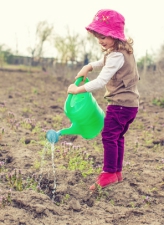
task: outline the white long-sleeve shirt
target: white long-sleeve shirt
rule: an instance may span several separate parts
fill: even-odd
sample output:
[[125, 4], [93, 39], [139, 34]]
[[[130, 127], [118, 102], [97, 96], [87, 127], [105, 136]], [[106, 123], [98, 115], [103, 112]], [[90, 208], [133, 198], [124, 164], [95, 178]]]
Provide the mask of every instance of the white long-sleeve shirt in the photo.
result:
[[89, 63], [92, 67], [94, 72], [96, 70], [101, 70], [97, 78], [85, 84], [84, 86], [87, 92], [91, 92], [98, 89], [103, 88], [113, 76], [123, 65], [124, 63], [124, 57], [122, 53], [120, 52], [113, 52], [106, 56], [106, 62], [104, 66], [104, 58], [101, 59], [101, 60]]

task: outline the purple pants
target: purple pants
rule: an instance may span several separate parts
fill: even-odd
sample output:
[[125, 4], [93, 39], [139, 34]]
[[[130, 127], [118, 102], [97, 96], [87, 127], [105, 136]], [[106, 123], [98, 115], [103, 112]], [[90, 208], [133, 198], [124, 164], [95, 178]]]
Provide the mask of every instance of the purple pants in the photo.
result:
[[118, 172], [122, 171], [123, 164], [124, 150], [124, 135], [127, 131], [129, 127], [129, 124], [132, 123], [135, 118], [138, 111], [138, 107], [128, 107], [113, 105], [109, 105], [107, 108], [104, 123], [104, 127], [102, 133], [102, 139], [104, 150], [104, 162], [103, 171], [114, 173], [114, 172]]

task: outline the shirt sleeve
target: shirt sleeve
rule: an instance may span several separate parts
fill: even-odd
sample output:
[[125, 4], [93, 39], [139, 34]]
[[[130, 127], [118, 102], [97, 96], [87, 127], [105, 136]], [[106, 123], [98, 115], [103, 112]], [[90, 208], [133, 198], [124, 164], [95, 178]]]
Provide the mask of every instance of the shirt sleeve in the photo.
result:
[[92, 66], [93, 70], [94, 71], [101, 70], [103, 68], [104, 64], [104, 57], [102, 58], [98, 61], [88, 63]]
[[105, 87], [105, 86], [117, 71], [123, 66], [124, 62], [124, 57], [122, 53], [118, 52], [113, 52], [108, 55], [107, 56], [105, 66], [102, 58], [101, 60], [94, 62], [90, 63], [93, 69], [94, 70], [100, 68], [102, 69], [97, 78], [85, 84], [84, 87], [85, 88], [87, 92], [91, 92], [101, 88]]

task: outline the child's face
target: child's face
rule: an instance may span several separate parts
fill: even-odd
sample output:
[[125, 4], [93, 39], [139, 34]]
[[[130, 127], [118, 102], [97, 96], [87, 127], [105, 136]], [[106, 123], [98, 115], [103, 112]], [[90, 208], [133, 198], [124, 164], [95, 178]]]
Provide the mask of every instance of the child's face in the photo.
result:
[[107, 37], [103, 35], [99, 34], [95, 34], [95, 36], [98, 40], [100, 45], [105, 49], [109, 49], [109, 48], [113, 47], [115, 40], [115, 39], [111, 37]]

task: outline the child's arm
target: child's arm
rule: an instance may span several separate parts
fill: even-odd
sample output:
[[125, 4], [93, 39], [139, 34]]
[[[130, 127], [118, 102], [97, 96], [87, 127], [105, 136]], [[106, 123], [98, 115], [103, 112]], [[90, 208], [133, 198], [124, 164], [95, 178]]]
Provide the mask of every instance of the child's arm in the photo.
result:
[[75, 78], [76, 79], [83, 76], [84, 77], [83, 80], [85, 80], [88, 75], [89, 72], [92, 71], [93, 68], [92, 68], [91, 64], [87, 64], [89, 65], [82, 66], [84, 67], [80, 70]]
[[[76, 79], [80, 77], [84, 77], [83, 78], [84, 81], [88, 75], [89, 72], [92, 71], [93, 68], [92, 67], [89, 63], [88, 65], [82, 66], [84, 67], [80, 70], [75, 78]], [[86, 92], [86, 88], [85, 90], [84, 85], [80, 86], [76, 86], [75, 84], [71, 84], [68, 88], [67, 93], [77, 94], [78, 93]]]
[[92, 71], [92, 70], [97, 71], [97, 70], [101, 70], [104, 65], [104, 58], [103, 58], [99, 60], [94, 62], [91, 62], [87, 65], [86, 65], [80, 70], [75, 78], [76, 79], [82, 76], [85, 78], [82, 80], [85, 80], [88, 75], [88, 73]]

